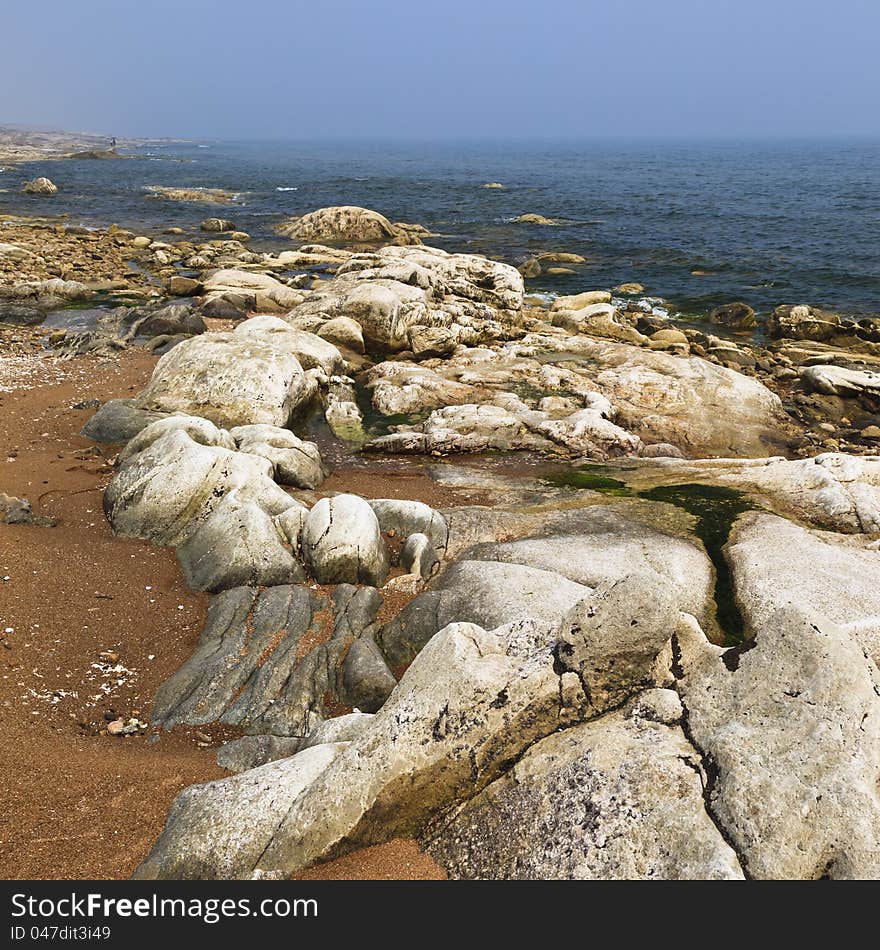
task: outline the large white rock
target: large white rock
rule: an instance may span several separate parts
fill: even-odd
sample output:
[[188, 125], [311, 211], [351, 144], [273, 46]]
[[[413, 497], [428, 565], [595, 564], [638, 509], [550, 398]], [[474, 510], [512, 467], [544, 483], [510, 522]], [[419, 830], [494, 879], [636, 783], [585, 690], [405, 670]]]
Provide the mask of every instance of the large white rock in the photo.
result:
[[104, 510], [115, 532], [121, 535], [144, 538], [159, 544], [178, 544], [207, 519], [226, 495], [236, 489], [241, 500], [253, 502], [270, 515], [277, 515], [294, 505], [293, 500], [271, 479], [272, 463], [256, 456], [232, 451], [221, 444], [232, 438], [205, 420], [173, 417], [152, 423], [130, 442], [123, 455], [120, 467], [105, 491]]
[[312, 508], [306, 520], [302, 533], [302, 553], [312, 575], [321, 583], [361, 583], [381, 587], [389, 568], [389, 553], [381, 534], [378, 520], [371, 507], [363, 498], [348, 493], [321, 499]]
[[136, 399], [137, 408], [173, 412], [182, 411], [207, 418], [219, 425], [227, 427], [253, 424], [286, 425], [295, 409], [314, 394], [314, 384], [305, 374], [298, 360], [287, 348], [275, 344], [263, 336], [251, 336], [232, 333], [213, 333], [183, 341], [160, 359], [147, 386]]
[[755, 878], [880, 878], [880, 800], [877, 792], [880, 769], [880, 674], [855, 638], [821, 615], [789, 606], [760, 618], [753, 642], [726, 652], [710, 645], [694, 622], [681, 625], [673, 650], [676, 686], [685, 707], [688, 735], [701, 753], [709, 775], [707, 806], [739, 856], [746, 873]]
[[760, 625], [762, 618], [782, 607], [793, 605], [815, 612], [831, 620], [858, 640], [876, 663], [880, 663], [880, 553], [875, 542], [860, 536], [843, 536], [826, 531], [808, 530], [782, 518], [758, 512], [750, 512], [739, 518], [725, 551], [733, 573], [738, 601], [748, 624]]
[[268, 315], [259, 315], [244, 321], [236, 326], [234, 333], [239, 335], [260, 337], [291, 353], [305, 370], [319, 368], [327, 377], [343, 372], [345, 361], [336, 346], [316, 334], [296, 329], [281, 318]]
[[170, 811], [162, 834], [148, 857], [132, 875], [137, 879], [246, 879], [280, 823], [299, 794], [324, 771], [345, 747], [344, 742], [313, 746], [289, 758], [271, 762], [229, 778], [189, 787], [178, 795]]
[[279, 483], [301, 488], [317, 488], [328, 474], [316, 443], [301, 440], [290, 430], [268, 425], [252, 425], [233, 428], [230, 433], [239, 451], [265, 458], [272, 463], [274, 477]]
[[440, 821], [422, 837], [430, 853], [455, 879], [625, 879], [741, 879], [743, 875], [735, 854], [725, 842], [704, 808], [701, 758], [685, 738], [677, 721], [658, 720], [658, 692], [668, 694], [667, 704], [682, 710], [674, 691], [651, 690], [649, 702], [638, 700], [628, 712], [618, 711], [552, 735], [532, 747], [510, 770], [445, 822]]

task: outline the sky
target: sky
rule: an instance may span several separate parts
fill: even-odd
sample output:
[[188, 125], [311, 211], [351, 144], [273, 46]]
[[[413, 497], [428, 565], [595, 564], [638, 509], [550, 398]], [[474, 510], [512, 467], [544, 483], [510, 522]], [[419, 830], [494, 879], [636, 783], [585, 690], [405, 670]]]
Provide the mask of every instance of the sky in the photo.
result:
[[43, 0], [39, 3], [4, 3], [0, 12], [0, 122], [129, 136], [247, 139], [535, 139], [880, 136], [880, 69], [877, 64], [880, 11], [879, 0], [567, 0], [361, 0]]

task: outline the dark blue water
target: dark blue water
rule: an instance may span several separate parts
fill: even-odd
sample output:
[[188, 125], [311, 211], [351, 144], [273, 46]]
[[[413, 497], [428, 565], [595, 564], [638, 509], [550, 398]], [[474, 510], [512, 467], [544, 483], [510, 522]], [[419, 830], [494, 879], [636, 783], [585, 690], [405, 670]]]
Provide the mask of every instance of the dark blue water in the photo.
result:
[[[335, 204], [357, 204], [380, 210], [391, 219], [421, 223], [442, 235], [431, 242], [447, 248], [489, 254], [516, 263], [541, 250], [573, 251], [589, 258], [576, 275], [538, 278], [528, 283], [531, 290], [564, 293], [636, 280], [686, 314], [700, 314], [719, 303], [741, 298], [763, 313], [780, 303], [809, 302], [851, 313], [880, 313], [880, 142], [759, 144], [540, 144], [309, 145], [275, 142], [153, 147], [146, 157], [114, 162], [90, 161], [35, 163], [0, 173], [0, 211], [54, 214], [67, 211], [74, 222], [95, 225], [118, 224], [151, 233], [174, 224], [196, 235], [199, 220], [209, 215], [227, 216], [253, 235], [255, 247], [284, 245], [271, 228], [284, 217]], [[240, 193], [240, 204], [229, 207], [169, 202], [148, 197], [148, 185], [219, 187]], [[21, 178], [47, 174], [58, 184], [61, 193], [49, 199], [17, 194]], [[510, 219], [526, 211], [564, 220], [559, 228], [512, 224]], [[488, 181], [504, 182], [504, 191], [481, 188]]]

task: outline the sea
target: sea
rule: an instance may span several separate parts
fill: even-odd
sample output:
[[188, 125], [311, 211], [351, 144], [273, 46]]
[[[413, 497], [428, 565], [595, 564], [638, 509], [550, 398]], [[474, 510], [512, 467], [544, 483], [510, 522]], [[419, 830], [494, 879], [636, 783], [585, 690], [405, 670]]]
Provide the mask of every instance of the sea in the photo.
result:
[[[527, 282], [528, 291], [550, 297], [630, 282], [644, 285], [646, 299], [674, 315], [699, 318], [717, 305], [740, 299], [765, 314], [781, 303], [808, 303], [855, 315], [880, 314], [880, 140], [763, 142], [414, 142], [302, 143], [293, 141], [166, 143], [130, 150], [125, 161], [74, 160], [30, 163], [0, 172], [0, 214], [69, 215], [69, 223], [98, 228], [114, 223], [155, 237], [172, 225], [201, 240], [198, 223], [207, 216], [228, 217], [251, 236], [254, 249], [277, 249], [286, 243], [273, 229], [285, 218], [330, 205], [351, 204], [376, 209], [392, 220], [419, 223], [437, 234], [429, 242], [452, 251], [480, 253], [516, 264], [544, 251], [574, 252], [588, 259], [571, 274], [543, 274]], [[237, 196], [229, 206], [166, 201], [151, 195], [152, 186], [223, 188]], [[60, 187], [58, 195], [48, 198], [20, 194], [20, 180], [46, 174]], [[532, 212], [556, 220], [556, 226], [515, 223], [515, 217]], [[488, 182], [500, 182], [504, 188], [484, 188]]]

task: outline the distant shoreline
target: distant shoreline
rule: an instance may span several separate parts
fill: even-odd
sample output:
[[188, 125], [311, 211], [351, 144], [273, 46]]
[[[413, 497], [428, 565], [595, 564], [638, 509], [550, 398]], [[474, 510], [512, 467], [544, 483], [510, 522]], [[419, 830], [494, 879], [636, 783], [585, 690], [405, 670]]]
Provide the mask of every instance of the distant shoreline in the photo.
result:
[[[110, 147], [114, 136], [78, 132], [33, 130], [0, 125], [0, 164], [9, 166], [36, 161], [54, 161], [80, 157], [97, 158], [122, 158], [127, 156], [115, 155], [115, 149]], [[187, 144], [191, 140], [156, 138], [127, 138], [117, 137], [115, 148], [124, 149], [141, 148], [157, 144]]]

